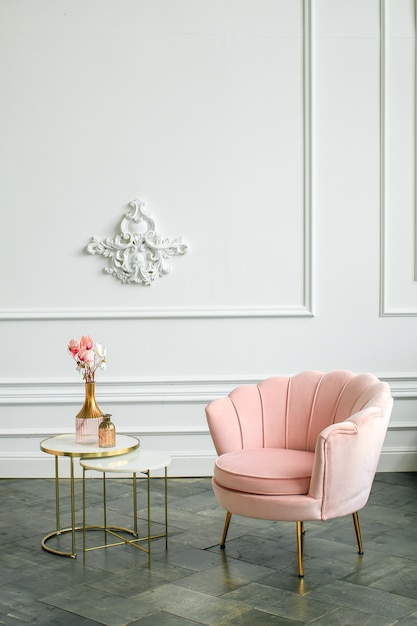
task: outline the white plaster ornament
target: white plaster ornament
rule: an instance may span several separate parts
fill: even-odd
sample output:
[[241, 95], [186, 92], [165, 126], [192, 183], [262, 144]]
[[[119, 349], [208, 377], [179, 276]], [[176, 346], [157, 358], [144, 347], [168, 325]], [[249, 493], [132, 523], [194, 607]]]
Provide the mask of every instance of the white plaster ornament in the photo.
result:
[[100, 254], [109, 259], [109, 265], [103, 270], [125, 283], [134, 283], [150, 286], [160, 277], [169, 273], [170, 269], [166, 261], [169, 257], [186, 254], [188, 247], [181, 237], [174, 239], [163, 238], [156, 230], [155, 222], [146, 208], [146, 203], [141, 200], [132, 200], [120, 223], [120, 230], [113, 239], [107, 238], [101, 242], [98, 237], [93, 237], [87, 247], [87, 252], [91, 254]]

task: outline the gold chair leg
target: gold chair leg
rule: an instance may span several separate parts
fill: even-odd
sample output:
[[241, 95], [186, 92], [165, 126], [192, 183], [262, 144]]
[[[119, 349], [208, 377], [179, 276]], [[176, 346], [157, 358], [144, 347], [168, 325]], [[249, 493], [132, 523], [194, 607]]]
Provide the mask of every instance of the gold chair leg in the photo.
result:
[[359, 522], [358, 513], [356, 512], [355, 511], [352, 515], [358, 546], [358, 554], [363, 554], [363, 546], [361, 538], [361, 534]]
[[304, 577], [303, 556], [303, 543], [304, 525], [302, 521], [297, 521], [296, 524], [297, 544], [298, 560], [299, 576], [300, 578]]
[[225, 543], [227, 534], [231, 519], [232, 515], [229, 511], [227, 511], [224, 526], [223, 533], [220, 546], [221, 549], [225, 549]]

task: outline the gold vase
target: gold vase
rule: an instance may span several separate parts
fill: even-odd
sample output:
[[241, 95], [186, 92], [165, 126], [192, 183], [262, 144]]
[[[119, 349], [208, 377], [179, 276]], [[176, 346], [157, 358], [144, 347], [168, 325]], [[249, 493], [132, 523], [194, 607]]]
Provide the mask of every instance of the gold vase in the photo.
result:
[[76, 443], [87, 445], [98, 445], [98, 429], [103, 417], [103, 413], [97, 404], [95, 398], [95, 382], [87, 382], [85, 385], [85, 398], [83, 406], [76, 416]]

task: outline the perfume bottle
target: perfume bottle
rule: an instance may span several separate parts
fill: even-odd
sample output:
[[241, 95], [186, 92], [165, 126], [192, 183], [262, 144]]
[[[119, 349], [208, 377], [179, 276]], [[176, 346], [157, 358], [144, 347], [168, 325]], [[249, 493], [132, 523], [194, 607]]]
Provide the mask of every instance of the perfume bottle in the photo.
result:
[[106, 413], [103, 417], [103, 421], [100, 423], [98, 431], [99, 431], [99, 447], [109, 448], [116, 446], [116, 434], [115, 425], [110, 421], [111, 415]]

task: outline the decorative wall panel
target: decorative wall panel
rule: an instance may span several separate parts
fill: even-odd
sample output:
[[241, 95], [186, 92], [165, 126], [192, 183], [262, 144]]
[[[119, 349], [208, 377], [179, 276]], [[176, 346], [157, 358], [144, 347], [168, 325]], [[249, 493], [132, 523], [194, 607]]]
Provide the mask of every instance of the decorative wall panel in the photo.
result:
[[[0, 320], [133, 319], [139, 318], [312, 317], [312, 81], [311, 0], [245, 0], [244, 11], [238, 1], [224, 11], [222, 3], [161, 0], [165, 8], [157, 11], [151, 3], [132, 3], [128, 12], [111, 13], [112, 2], [106, 2], [101, 9], [100, 30], [89, 13], [74, 13], [70, 21], [52, 11], [47, 21], [34, 13], [30, 35], [18, 19], [1, 41], [19, 49], [18, 57], [4, 53], [8, 70], [2, 73], [3, 90], [14, 105], [3, 117], [10, 120], [2, 142], [8, 169], [0, 193], [0, 204], [7, 208], [2, 219], [4, 232], [16, 232], [15, 215], [26, 227], [19, 231], [18, 254], [14, 238], [5, 238], [2, 253], [5, 259], [13, 259], [13, 284], [7, 271], [0, 284], [3, 297], [0, 307]], [[175, 272], [152, 289], [142, 290], [140, 301], [135, 286], [108, 280], [96, 263], [84, 259], [85, 238], [93, 234], [114, 232], [115, 208], [136, 196], [145, 197], [166, 233], [180, 233], [192, 247], [186, 257], [175, 259]], [[10, 156], [19, 143], [19, 159]], [[173, 17], [167, 28], [165, 10]], [[12, 131], [14, 123], [22, 143]], [[26, 172], [23, 186], [19, 172]]]
[[381, 92], [380, 96], [381, 132], [381, 298], [380, 308], [382, 316], [417, 316], [417, 305], [416, 260], [417, 256], [416, 174], [416, 63], [415, 30], [416, 14], [414, 0], [381, 0]]

